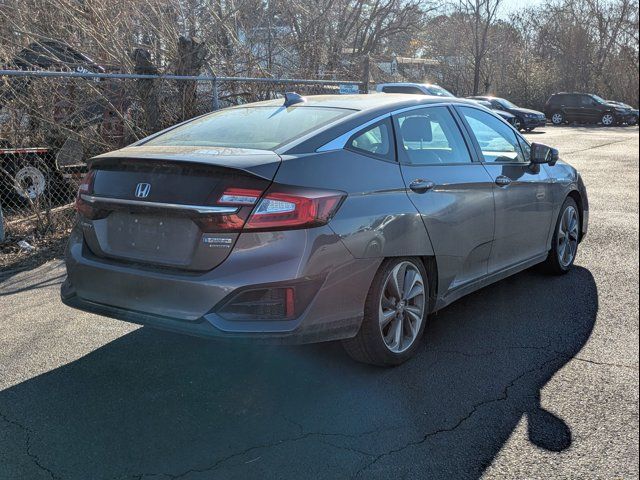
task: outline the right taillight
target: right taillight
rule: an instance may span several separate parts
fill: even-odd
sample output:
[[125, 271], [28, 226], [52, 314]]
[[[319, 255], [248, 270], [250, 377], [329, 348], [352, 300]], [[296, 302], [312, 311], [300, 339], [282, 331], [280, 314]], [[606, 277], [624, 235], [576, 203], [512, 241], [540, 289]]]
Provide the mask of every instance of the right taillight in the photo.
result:
[[315, 227], [326, 224], [336, 212], [346, 195], [342, 192], [320, 190], [272, 185], [256, 205], [243, 228], [250, 230], [278, 230]]

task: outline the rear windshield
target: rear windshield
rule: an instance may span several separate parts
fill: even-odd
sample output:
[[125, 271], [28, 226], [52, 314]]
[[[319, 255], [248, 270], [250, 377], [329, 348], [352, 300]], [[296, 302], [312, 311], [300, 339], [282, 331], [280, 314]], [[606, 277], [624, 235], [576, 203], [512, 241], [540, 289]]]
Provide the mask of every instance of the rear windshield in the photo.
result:
[[294, 106], [286, 108], [281, 106], [267, 106], [263, 107], [244, 107], [221, 110], [194, 120], [148, 141], [145, 145], [168, 146], [214, 146], [272, 150], [318, 128], [353, 112], [353, 110], [337, 108]]

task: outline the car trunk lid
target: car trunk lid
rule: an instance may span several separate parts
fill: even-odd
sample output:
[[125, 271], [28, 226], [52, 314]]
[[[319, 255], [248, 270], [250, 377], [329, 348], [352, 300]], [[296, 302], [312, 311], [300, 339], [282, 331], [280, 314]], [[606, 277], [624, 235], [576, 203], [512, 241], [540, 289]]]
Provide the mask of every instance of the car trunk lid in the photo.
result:
[[236, 241], [240, 229], [254, 205], [232, 206], [218, 204], [220, 197], [229, 188], [252, 190], [262, 192], [268, 188], [279, 166], [280, 157], [272, 152], [237, 149], [209, 149], [186, 147], [130, 147], [125, 149], [91, 159], [91, 168], [95, 172], [91, 191], [81, 195], [81, 201], [90, 207], [91, 216], [82, 218], [81, 223], [87, 245], [94, 255], [112, 260], [158, 267], [195, 271], [211, 270], [226, 259]]

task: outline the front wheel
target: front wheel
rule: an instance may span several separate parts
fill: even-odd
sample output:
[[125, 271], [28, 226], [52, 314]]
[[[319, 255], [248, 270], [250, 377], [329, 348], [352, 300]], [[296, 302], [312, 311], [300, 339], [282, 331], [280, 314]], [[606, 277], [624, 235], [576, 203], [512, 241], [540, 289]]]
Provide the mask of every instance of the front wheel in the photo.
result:
[[577, 252], [580, 235], [580, 218], [577, 205], [573, 199], [569, 197], [565, 201], [561, 209], [556, 225], [551, 248], [546, 261], [546, 265], [549, 271], [554, 274], [561, 275], [567, 273], [573, 265]]
[[613, 114], [611, 113], [605, 113], [601, 118], [601, 122], [603, 126], [611, 126], [615, 124], [616, 120]]
[[381, 366], [393, 366], [401, 364], [413, 356], [419, 345], [425, 326], [428, 306], [429, 292], [426, 270], [422, 262], [416, 258], [392, 258], [384, 261], [374, 278], [366, 299], [363, 322], [358, 333], [355, 337], [343, 341], [344, 348], [351, 357], [360, 362]]

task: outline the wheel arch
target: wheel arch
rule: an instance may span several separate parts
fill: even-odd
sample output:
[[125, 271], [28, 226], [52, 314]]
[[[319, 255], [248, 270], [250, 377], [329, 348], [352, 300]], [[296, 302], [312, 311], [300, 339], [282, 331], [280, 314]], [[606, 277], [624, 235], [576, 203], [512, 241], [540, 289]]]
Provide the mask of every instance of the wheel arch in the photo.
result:
[[435, 311], [438, 295], [438, 269], [436, 255], [420, 256], [426, 270], [429, 290], [429, 302], [428, 313], [431, 313]]
[[578, 190], [572, 190], [567, 194], [567, 198], [572, 198], [576, 203], [578, 207], [578, 212], [580, 220], [580, 236], [579, 241], [581, 241], [583, 236], [583, 231], [582, 227], [584, 220], [584, 201], [581, 194]]

